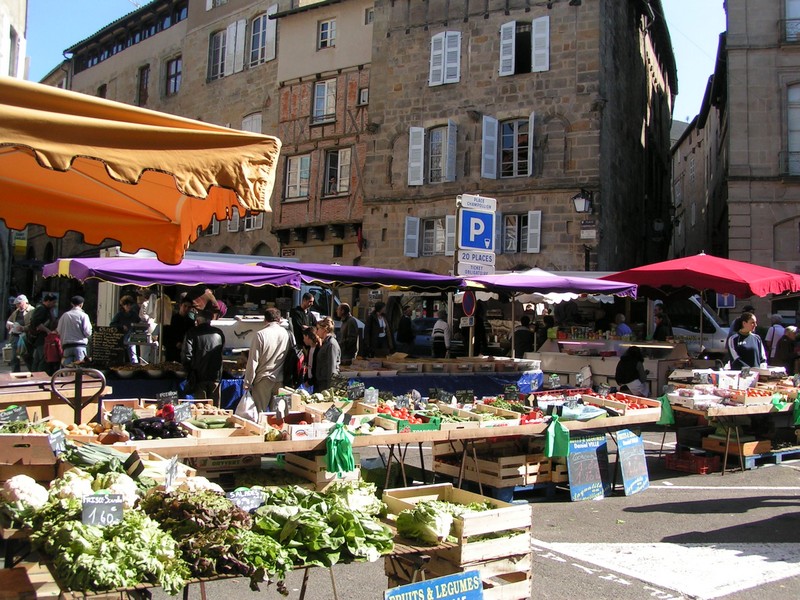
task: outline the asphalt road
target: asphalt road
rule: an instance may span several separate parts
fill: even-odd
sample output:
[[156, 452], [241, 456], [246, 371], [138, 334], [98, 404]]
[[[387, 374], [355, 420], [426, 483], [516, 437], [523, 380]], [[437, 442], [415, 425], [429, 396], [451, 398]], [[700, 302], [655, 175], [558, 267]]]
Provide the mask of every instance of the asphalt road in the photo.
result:
[[[743, 472], [730, 471], [725, 474], [694, 475], [664, 470], [664, 459], [657, 456], [662, 434], [645, 434], [650, 488], [629, 498], [619, 493], [596, 501], [570, 502], [568, 492], [560, 489], [550, 500], [536, 492], [521, 498], [531, 501], [533, 522], [532, 598], [559, 600], [590, 599], [633, 600], [651, 597], [662, 600], [723, 598], [727, 600], [782, 600], [800, 597], [800, 461], [786, 461]], [[337, 565], [334, 570], [339, 600], [381, 599], [386, 588], [383, 562], [369, 564]], [[207, 583], [207, 598], [255, 597], [244, 579]], [[319, 600], [335, 598], [328, 570], [310, 569], [306, 600]], [[289, 598], [299, 599], [303, 573], [299, 571], [288, 577]], [[190, 586], [189, 599], [201, 598], [199, 586]], [[279, 597], [274, 587], [261, 587], [268, 596]], [[157, 591], [153, 598], [163, 600], [169, 597]]]

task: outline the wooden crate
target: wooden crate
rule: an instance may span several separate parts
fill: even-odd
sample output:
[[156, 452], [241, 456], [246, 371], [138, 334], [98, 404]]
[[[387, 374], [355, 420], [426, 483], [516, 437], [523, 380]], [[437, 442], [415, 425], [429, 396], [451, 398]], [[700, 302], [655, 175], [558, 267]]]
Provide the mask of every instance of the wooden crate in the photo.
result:
[[767, 404], [771, 402], [773, 395], [777, 390], [754, 387], [735, 391], [730, 397], [729, 400], [734, 403], [742, 405]]
[[656, 416], [660, 415], [661, 406], [659, 401], [647, 398], [635, 396], [630, 394], [620, 393], [618, 394], [638, 404], [647, 406], [644, 408], [631, 408], [627, 403], [610, 396], [608, 397], [598, 396], [591, 394], [586, 394], [582, 395], [584, 403], [590, 403], [598, 406], [610, 408], [621, 415], [631, 414], [642, 415], [652, 415]]
[[[455, 488], [450, 484], [436, 484], [430, 485], [384, 490], [383, 500], [387, 505], [390, 513], [397, 514], [403, 510], [411, 508], [418, 502], [424, 500], [442, 500], [461, 504], [489, 502], [497, 508], [486, 511], [467, 514], [454, 520], [457, 543], [453, 548], [440, 551], [439, 555], [455, 564], [462, 565], [530, 552], [532, 519], [530, 505], [514, 505]], [[492, 540], [470, 541], [471, 537], [498, 531], [510, 531], [512, 536]]]
[[[745, 456], [768, 453], [772, 451], [772, 444], [770, 440], [759, 440], [741, 443], [741, 453], [740, 446], [733, 441], [728, 446], [728, 454], [735, 455], [741, 454]], [[709, 451], [721, 453], [725, 453], [725, 439], [721, 439], [707, 436], [702, 439], [702, 448]]]
[[454, 430], [478, 428], [480, 427], [480, 421], [475, 415], [443, 403], [437, 403], [437, 407], [442, 414], [449, 415], [453, 415], [469, 419], [469, 421], [452, 422], [442, 421], [440, 424], [440, 430]]
[[300, 476], [315, 484], [318, 491], [322, 491], [330, 484], [337, 481], [350, 481], [360, 479], [360, 459], [358, 454], [354, 452], [354, 461], [356, 466], [354, 470], [340, 474], [328, 471], [325, 455], [314, 455], [290, 453], [286, 453], [284, 457], [284, 466], [285, 470]]
[[474, 373], [474, 363], [469, 361], [459, 359], [448, 364], [448, 369], [450, 373], [455, 374]]
[[40, 483], [46, 484], [63, 475], [69, 467], [68, 463], [57, 462], [56, 463], [47, 465], [26, 465], [22, 464], [6, 465], [0, 464], [0, 482], [6, 481], [17, 475], [26, 475]]
[[423, 373], [449, 373], [450, 369], [448, 363], [444, 361], [426, 361], [422, 363], [422, 367]]
[[423, 362], [397, 362], [383, 361], [383, 367], [397, 371], [398, 374], [407, 373], [421, 373], [423, 369]]
[[[233, 426], [229, 427], [216, 429], [203, 429], [198, 427], [187, 421], [182, 422], [180, 426], [188, 431], [191, 436], [201, 439], [223, 439], [245, 437], [253, 438], [260, 437], [263, 439], [265, 432], [264, 426], [235, 415], [229, 415], [226, 420]], [[204, 417], [198, 417], [197, 420], [202, 421]]]
[[[480, 403], [474, 405], [470, 412], [477, 414], [479, 416], [481, 427], [492, 427], [515, 426], [520, 425], [521, 414], [517, 412], [504, 409], [485, 404]], [[486, 419], [487, 415], [502, 417], [502, 420], [492, 419]]]
[[551, 476], [551, 482], [556, 483], [564, 483], [569, 481], [568, 473], [568, 469], [566, 464], [556, 463], [552, 465]]
[[422, 416], [423, 423], [410, 423], [406, 420], [398, 418], [385, 414], [380, 414], [374, 418], [373, 423], [378, 426], [388, 431], [398, 433], [408, 433], [416, 431], [440, 431], [440, 419], [437, 417], [430, 417]]
[[[532, 485], [551, 481], [551, 461], [540, 454], [534, 455], [513, 455], [498, 457], [484, 457], [478, 456], [477, 465], [475, 459], [468, 455], [464, 460], [464, 479], [498, 488]], [[453, 477], [459, 477], [461, 454], [454, 454], [436, 457], [433, 462], [433, 471]]]
[[47, 434], [29, 433], [27, 434], [0, 434], [0, 465], [53, 465], [58, 461], [53, 451]]

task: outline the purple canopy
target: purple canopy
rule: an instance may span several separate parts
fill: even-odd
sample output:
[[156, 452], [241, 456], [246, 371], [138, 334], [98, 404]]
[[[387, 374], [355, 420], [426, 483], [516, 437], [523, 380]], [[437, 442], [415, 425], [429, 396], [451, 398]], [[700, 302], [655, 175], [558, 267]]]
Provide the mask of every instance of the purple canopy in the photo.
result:
[[569, 292], [581, 294], [611, 294], [622, 296], [636, 297], [637, 285], [628, 283], [574, 276], [565, 276], [539, 269], [531, 269], [527, 271], [467, 278], [467, 289], [504, 292], [512, 295], [522, 293], [562, 293]]
[[119, 285], [130, 284], [146, 286], [157, 284], [166, 285], [184, 285], [189, 286], [198, 284], [217, 285], [230, 285], [243, 284], [253, 286], [288, 286], [299, 289], [301, 283], [299, 274], [285, 263], [278, 268], [266, 268], [261, 266], [187, 259], [176, 265], [167, 265], [154, 258], [108, 258], [60, 259], [43, 267], [44, 277], [57, 276], [66, 276], [80, 280], [95, 279]]
[[[333, 287], [353, 286], [374, 288], [389, 287], [402, 290], [425, 291], [445, 291], [458, 289], [464, 287], [464, 279], [460, 277], [445, 276], [429, 273], [414, 272], [371, 267], [306, 263], [289, 263], [291, 268], [299, 272], [303, 282], [323, 284]], [[279, 268], [288, 263], [274, 263], [265, 261], [257, 263], [262, 267]]]

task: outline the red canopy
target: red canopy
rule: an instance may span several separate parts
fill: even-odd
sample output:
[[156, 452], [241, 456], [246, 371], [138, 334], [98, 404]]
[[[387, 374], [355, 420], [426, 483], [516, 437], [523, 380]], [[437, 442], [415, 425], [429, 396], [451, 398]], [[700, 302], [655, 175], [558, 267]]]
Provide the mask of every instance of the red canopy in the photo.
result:
[[641, 287], [659, 288], [670, 287], [678, 288], [689, 287], [699, 291], [713, 290], [719, 293], [729, 293], [741, 298], [800, 291], [800, 277], [792, 273], [739, 261], [702, 254], [650, 264], [612, 274], [601, 278], [638, 284]]

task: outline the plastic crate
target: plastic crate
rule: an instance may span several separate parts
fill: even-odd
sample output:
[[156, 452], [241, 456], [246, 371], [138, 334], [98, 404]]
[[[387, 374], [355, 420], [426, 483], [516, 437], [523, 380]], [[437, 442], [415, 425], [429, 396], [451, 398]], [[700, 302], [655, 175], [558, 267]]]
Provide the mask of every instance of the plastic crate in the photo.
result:
[[720, 470], [720, 456], [706, 456], [694, 454], [690, 452], [677, 452], [665, 456], [667, 469], [697, 474], [707, 474]]

